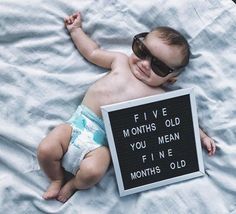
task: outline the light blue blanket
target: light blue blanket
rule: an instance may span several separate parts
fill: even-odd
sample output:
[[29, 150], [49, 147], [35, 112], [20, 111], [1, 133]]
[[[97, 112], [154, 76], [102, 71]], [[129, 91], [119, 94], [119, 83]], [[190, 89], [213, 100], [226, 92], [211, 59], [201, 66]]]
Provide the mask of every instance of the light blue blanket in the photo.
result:
[[[32, 1], [0, 0], [0, 213], [12, 214], [39, 213], [113, 213], [134, 213], [138, 214], [149, 213], [205, 213], [209, 214], [236, 213], [236, 72], [235, 68], [236, 50], [236, 6], [231, 0], [150, 0], [142, 1], [128, 0], [69, 1], [63, 0], [52, 1], [36, 0]], [[185, 35], [191, 46], [192, 53], [190, 63], [178, 80], [170, 89], [194, 87], [196, 92], [199, 122], [201, 126], [217, 143], [217, 151], [215, 157], [209, 157], [204, 151], [204, 164], [207, 176], [120, 198], [119, 196], [113, 166], [99, 184], [87, 191], [78, 191], [64, 205], [56, 200], [44, 201], [41, 196], [50, 183], [39, 167], [36, 156], [36, 149], [43, 137], [55, 126], [68, 119], [82, 99], [85, 92], [92, 83], [104, 75], [107, 71], [92, 65], [82, 58], [74, 46], [63, 24], [63, 18], [77, 10], [81, 11], [83, 18], [83, 26], [86, 32], [100, 45], [105, 49], [118, 50], [130, 54], [132, 38], [136, 33], [148, 31], [156, 26], [167, 25], [177, 29]]]

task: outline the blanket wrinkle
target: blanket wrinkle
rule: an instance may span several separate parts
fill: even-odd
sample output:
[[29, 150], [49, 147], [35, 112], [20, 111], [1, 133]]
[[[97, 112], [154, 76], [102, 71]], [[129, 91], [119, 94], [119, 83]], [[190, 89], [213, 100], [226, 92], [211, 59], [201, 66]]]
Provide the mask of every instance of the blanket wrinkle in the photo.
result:
[[[62, 0], [52, 1], [38, 0], [21, 2], [16, 0], [1, 0], [0, 10], [0, 116], [0, 196], [0, 211], [7, 214], [44, 213], [77, 213], [81, 214], [100, 213], [135, 213], [139, 214], [148, 213], [194, 213], [221, 214], [236, 213], [236, 172], [235, 168], [236, 156], [236, 109], [235, 61], [236, 47], [236, 7], [232, 0], [191, 0], [173, 1], [157, 0], [137, 1], [113, 0], [109, 2], [105, 0], [70, 1]], [[215, 157], [209, 157], [204, 150], [203, 154], [206, 176], [183, 182], [120, 198], [118, 192], [114, 169], [112, 164], [102, 181], [87, 191], [78, 191], [64, 204], [54, 200], [46, 201], [42, 199], [42, 195], [49, 184], [49, 180], [40, 169], [36, 156], [39, 143], [52, 128], [68, 119], [80, 103], [87, 89], [97, 80], [105, 75], [108, 71], [91, 64], [84, 59], [76, 49], [63, 23], [63, 19], [76, 11], [81, 11], [83, 20], [83, 28], [102, 48], [121, 51], [128, 54], [132, 53], [131, 46], [133, 37], [136, 33], [147, 31], [159, 25], [167, 25], [181, 31], [188, 40], [191, 46], [191, 54], [190, 63], [179, 77], [177, 82], [171, 86], [166, 86], [167, 91], [194, 87], [197, 105], [199, 124], [216, 142], [217, 150]]]

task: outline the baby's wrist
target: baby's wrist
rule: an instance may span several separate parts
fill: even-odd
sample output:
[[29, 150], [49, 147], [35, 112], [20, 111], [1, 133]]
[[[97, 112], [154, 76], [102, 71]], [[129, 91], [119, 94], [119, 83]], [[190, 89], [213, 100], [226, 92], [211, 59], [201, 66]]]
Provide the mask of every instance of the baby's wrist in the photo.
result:
[[82, 30], [82, 26], [75, 26], [77, 27], [73, 27], [69, 30], [70, 34], [71, 34], [80, 30]]

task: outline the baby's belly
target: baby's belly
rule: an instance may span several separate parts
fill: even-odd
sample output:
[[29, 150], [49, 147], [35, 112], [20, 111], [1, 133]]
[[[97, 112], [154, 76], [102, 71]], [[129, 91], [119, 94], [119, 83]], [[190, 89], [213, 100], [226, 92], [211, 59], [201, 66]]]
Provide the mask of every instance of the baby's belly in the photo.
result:
[[102, 116], [101, 113], [101, 106], [107, 105], [119, 102], [123, 99], [118, 93], [113, 91], [113, 92], [101, 90], [94, 90], [89, 89], [86, 94], [82, 102], [82, 104], [88, 107], [89, 108], [100, 117]]
[[135, 87], [134, 83], [125, 80], [120, 78], [114, 79], [115, 78], [109, 79], [109, 80], [105, 78], [101, 80], [97, 82], [89, 88], [84, 98], [82, 103], [92, 110], [96, 114], [101, 117], [101, 111], [100, 107], [106, 105], [122, 102], [134, 99], [151, 95], [156, 94], [159, 92], [148, 87], [144, 87], [143, 85], [137, 86]]

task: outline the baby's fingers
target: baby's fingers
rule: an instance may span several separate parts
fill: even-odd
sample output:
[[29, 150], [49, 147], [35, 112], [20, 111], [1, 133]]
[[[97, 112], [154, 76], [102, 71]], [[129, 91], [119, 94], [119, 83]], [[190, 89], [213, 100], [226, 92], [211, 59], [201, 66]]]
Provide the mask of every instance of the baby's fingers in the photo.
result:
[[213, 140], [211, 140], [207, 146], [208, 154], [211, 156], [215, 154], [216, 148], [215, 144]]
[[212, 150], [213, 152], [211, 143], [208, 143], [206, 146], [206, 148], [208, 152], [209, 155], [212, 155]]
[[72, 15], [72, 17], [74, 20], [78, 18], [79, 16], [80, 15], [76, 13]]
[[72, 16], [68, 16], [68, 17], [64, 19], [64, 22], [67, 24], [71, 24], [75, 21], [74, 20], [73, 14]]
[[71, 24], [71, 20], [70, 17], [68, 17], [64, 19], [64, 23], [67, 24]]
[[212, 155], [214, 155], [216, 151], [216, 146], [214, 141], [211, 142], [212, 146]]
[[73, 19], [76, 19], [81, 17], [80, 14], [80, 12], [77, 12], [72, 15]]
[[68, 24], [73, 24], [76, 19], [79, 19], [80, 21], [81, 17], [79, 12], [77, 12], [73, 14], [72, 15], [67, 17], [67, 18], [64, 19], [64, 22]]

